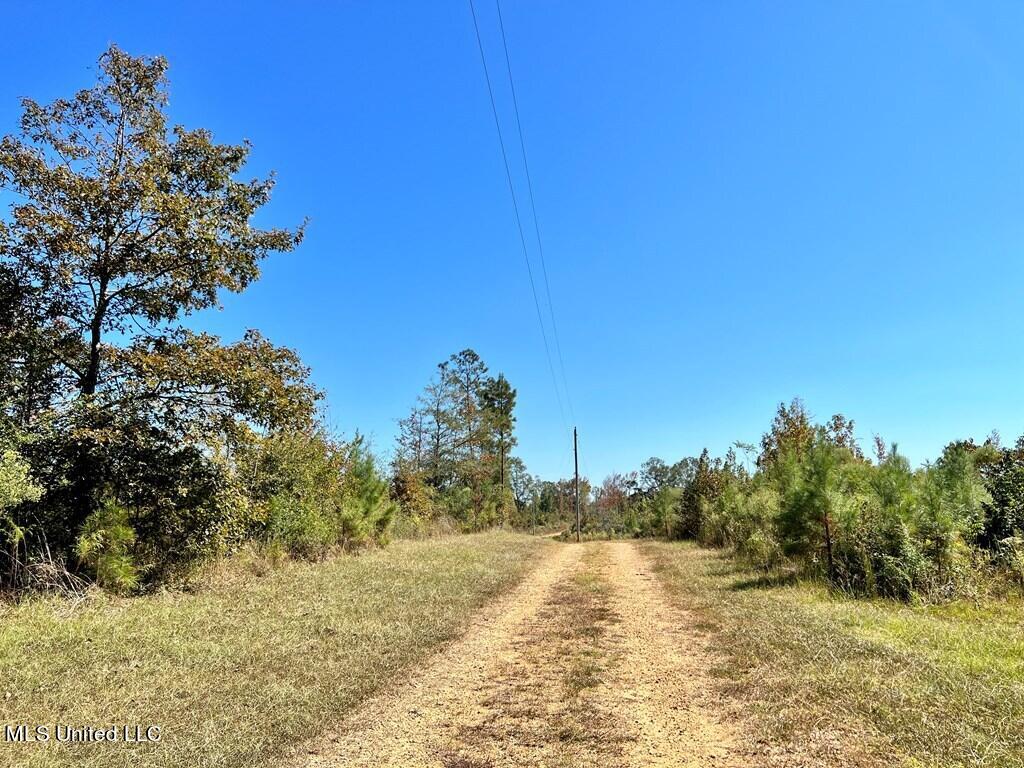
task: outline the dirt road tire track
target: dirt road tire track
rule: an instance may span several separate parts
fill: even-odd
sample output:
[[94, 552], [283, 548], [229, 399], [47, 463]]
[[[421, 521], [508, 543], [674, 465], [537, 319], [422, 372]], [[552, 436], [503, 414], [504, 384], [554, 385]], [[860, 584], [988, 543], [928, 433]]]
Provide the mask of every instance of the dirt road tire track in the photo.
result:
[[635, 768], [682, 766], [744, 767], [755, 764], [744, 753], [740, 731], [718, 699], [708, 672], [712, 659], [703, 639], [665, 598], [646, 561], [631, 541], [553, 547], [550, 555], [512, 591], [483, 610], [468, 632], [392, 689], [368, 701], [322, 738], [317, 738], [286, 764], [292, 768], [509, 768], [513, 766]]
[[705, 637], [693, 629], [693, 619], [670, 604], [647, 561], [633, 542], [615, 542], [607, 544], [611, 557], [610, 581], [614, 584], [614, 608], [622, 619], [615, 630], [622, 653], [615, 666], [615, 676], [608, 680], [607, 690], [622, 702], [620, 709], [636, 736], [623, 764], [638, 768], [666, 768], [670, 766], [735, 767], [752, 765], [739, 730], [717, 693], [709, 674], [715, 662]]

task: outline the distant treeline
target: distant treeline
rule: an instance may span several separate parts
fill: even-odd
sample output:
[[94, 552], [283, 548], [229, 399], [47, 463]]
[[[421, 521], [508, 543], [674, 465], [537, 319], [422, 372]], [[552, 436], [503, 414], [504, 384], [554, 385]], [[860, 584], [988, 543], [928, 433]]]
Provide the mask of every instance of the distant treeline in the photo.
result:
[[433, 529], [475, 531], [499, 525], [521, 528], [561, 525], [572, 515], [574, 495], [571, 481], [546, 482], [529, 474], [522, 459], [511, 454], [517, 443], [514, 435], [516, 392], [502, 374], [491, 376], [485, 363], [469, 348], [439, 364], [435, 377], [428, 383], [409, 416], [402, 420], [393, 462], [393, 496], [400, 505], [401, 533], [427, 532]]
[[[782, 404], [759, 446], [738, 444], [722, 458], [711, 458], [707, 452], [671, 465], [653, 457], [637, 472], [609, 477], [596, 492], [584, 526], [608, 534], [694, 539], [708, 545], [731, 548], [753, 566], [769, 571], [786, 566], [852, 593], [906, 599], [917, 595], [940, 598], [971, 594], [994, 584], [1024, 583], [1024, 438], [1008, 449], [994, 435], [979, 445], [968, 439], [949, 443], [935, 461], [915, 470], [896, 448], [875, 437], [870, 458], [854, 438], [854, 422], [838, 414], [825, 424], [815, 426], [802, 403], [796, 400]], [[737, 449], [750, 458], [740, 462]]]

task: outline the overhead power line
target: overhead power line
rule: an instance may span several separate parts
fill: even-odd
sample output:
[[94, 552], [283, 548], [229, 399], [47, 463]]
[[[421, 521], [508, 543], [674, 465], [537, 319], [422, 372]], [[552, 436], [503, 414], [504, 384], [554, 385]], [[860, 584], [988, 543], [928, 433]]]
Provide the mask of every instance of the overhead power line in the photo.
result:
[[570, 414], [574, 423], [576, 421], [566, 373], [547, 269], [532, 182], [518, 102], [510, 60], [510, 56], [501, 9], [500, 0], [495, 0], [499, 25], [503, 46], [519, 141], [527, 184], [530, 206], [542, 269], [542, 274], [555, 344], [563, 385]]
[[[564, 392], [570, 415], [575, 425], [576, 419], [569, 384], [566, 372], [552, 295], [546, 265], [546, 258], [540, 228], [528, 157], [510, 58], [509, 48], [503, 20], [500, 0], [495, 0], [497, 15], [502, 41], [519, 142], [527, 184], [529, 202], [534, 228], [550, 319]], [[584, 454], [582, 458], [588, 474], [593, 479]]]
[[558, 384], [558, 380], [553, 363], [542, 311], [537, 293], [519, 206], [502, 131], [477, 17], [473, 0], [469, 1], [477, 42], [503, 161], [509, 190], [511, 197], [524, 260], [526, 264], [531, 290], [543, 341], [545, 355], [552, 380], [563, 426], [568, 434], [569, 430]]

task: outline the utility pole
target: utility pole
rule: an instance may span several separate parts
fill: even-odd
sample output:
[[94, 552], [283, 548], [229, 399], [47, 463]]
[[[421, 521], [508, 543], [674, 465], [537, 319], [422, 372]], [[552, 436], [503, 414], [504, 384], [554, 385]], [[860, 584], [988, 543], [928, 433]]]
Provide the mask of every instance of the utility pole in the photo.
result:
[[574, 441], [574, 455], [575, 477], [575, 506], [576, 524], [577, 542], [581, 542], [581, 533], [580, 528], [581, 524], [580, 515], [579, 473], [578, 468], [578, 456], [577, 433], [576, 427], [574, 427], [573, 435]]

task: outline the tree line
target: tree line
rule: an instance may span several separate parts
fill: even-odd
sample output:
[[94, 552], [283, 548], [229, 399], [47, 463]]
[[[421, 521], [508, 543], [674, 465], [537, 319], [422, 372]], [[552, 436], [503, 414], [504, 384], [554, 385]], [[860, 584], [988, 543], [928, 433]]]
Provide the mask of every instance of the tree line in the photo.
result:
[[591, 529], [608, 535], [659, 536], [729, 548], [753, 566], [768, 572], [783, 569], [824, 580], [848, 593], [904, 599], [919, 597], [940, 598], [974, 594], [989, 587], [1024, 582], [1024, 437], [1010, 447], [1001, 446], [995, 433], [979, 445], [970, 439], [950, 442], [936, 460], [914, 470], [897, 448], [876, 437], [869, 457], [854, 436], [854, 422], [838, 414], [823, 424], [815, 424], [800, 399], [781, 405], [759, 445], [738, 443], [721, 458], [712, 458], [708, 451], [670, 465], [655, 457], [647, 461], [639, 471], [609, 477], [595, 493], [587, 523]]

